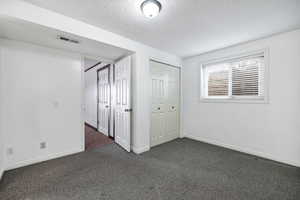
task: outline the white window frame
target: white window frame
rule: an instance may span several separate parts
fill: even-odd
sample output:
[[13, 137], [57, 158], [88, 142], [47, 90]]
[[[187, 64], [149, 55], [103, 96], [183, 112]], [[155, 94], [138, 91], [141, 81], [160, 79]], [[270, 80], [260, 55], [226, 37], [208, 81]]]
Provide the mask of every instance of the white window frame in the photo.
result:
[[[266, 103], [264, 104], [269, 103], [269, 50], [270, 49], [267, 48], [263, 49], [250, 52], [243, 53], [238, 55], [228, 56], [229, 57], [218, 58], [202, 63], [200, 67], [200, 101], [206, 103]], [[258, 55], [263, 55], [264, 57], [264, 97], [242, 96], [213, 96], [209, 97], [204, 93], [206, 92], [205, 85], [206, 85], [204, 75], [203, 68], [208, 65], [218, 64], [219, 63], [235, 61], [253, 57], [257, 56]], [[231, 90], [231, 86], [229, 84], [229, 90]], [[231, 91], [229, 91], [229, 94], [231, 94]]]

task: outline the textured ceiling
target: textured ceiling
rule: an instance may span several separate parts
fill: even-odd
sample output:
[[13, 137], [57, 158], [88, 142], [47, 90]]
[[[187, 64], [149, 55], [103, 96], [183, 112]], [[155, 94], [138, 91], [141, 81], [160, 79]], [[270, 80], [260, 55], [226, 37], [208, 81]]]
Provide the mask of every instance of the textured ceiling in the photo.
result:
[[24, 0], [36, 5], [88, 23], [159, 49], [185, 57], [206, 52], [220, 48], [282, 32], [295, 29], [300, 27], [300, 0], [160, 0], [163, 6], [162, 11], [158, 17], [151, 20], [142, 16], [139, 6], [143, 0], [35, 0]]

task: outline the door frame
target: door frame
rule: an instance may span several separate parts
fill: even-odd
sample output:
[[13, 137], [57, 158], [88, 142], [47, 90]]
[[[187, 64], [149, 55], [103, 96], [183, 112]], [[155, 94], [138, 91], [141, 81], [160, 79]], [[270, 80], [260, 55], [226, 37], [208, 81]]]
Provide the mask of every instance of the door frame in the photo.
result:
[[[179, 138], [183, 138], [184, 137], [182, 127], [183, 116], [182, 115], [182, 104], [183, 100], [182, 89], [182, 70], [180, 66], [177, 66], [166, 63], [158, 60], [154, 58], [150, 58], [149, 61], [149, 73], [150, 77], [149, 78], [150, 80], [149, 84], [152, 85], [152, 81], [151, 66], [150, 62], [154, 62], [162, 64], [175, 68], [179, 70], [179, 110], [178, 108], [179, 114]], [[149, 149], [151, 149], [151, 125], [152, 107], [152, 87], [151, 85], [149, 93], [151, 97], [151, 101], [149, 103], [149, 117], [150, 121], [149, 134]]]
[[113, 116], [112, 117], [112, 136], [111, 136], [114, 140], [115, 136], [115, 115], [116, 99], [115, 95], [116, 93], [115, 78], [115, 63], [111, 65], [112, 67], [113, 74], [112, 75], [112, 79], [113, 85], [112, 83], [113, 89], [113, 99], [112, 99], [113, 101], [112, 108], [111, 112]]
[[99, 129], [99, 71], [101, 71], [105, 69], [108, 69], [108, 75], [109, 91], [109, 104], [108, 121], [108, 131], [107, 136], [113, 138], [113, 139], [115, 138], [110, 136], [110, 131], [111, 115], [111, 105], [112, 107], [111, 100], [111, 94], [112, 90], [110, 76], [111, 64], [108, 64], [98, 69], [97, 70], [97, 132]]

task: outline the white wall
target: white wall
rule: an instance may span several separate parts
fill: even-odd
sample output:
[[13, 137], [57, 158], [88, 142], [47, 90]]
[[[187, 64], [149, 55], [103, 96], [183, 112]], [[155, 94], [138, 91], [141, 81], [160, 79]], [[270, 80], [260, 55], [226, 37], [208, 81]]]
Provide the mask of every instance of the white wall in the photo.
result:
[[0, 131], [0, 179], [1, 181], [4, 170], [5, 166], [4, 165], [4, 146], [2, 133]]
[[84, 90], [85, 98], [85, 109], [84, 107], [85, 115], [85, 122], [94, 127], [97, 128], [97, 70], [102, 67], [106, 65], [105, 63], [101, 63], [101, 64], [96, 67], [95, 67], [84, 73], [85, 86]]
[[5, 168], [4, 163], [4, 151], [3, 144], [4, 146], [3, 142], [3, 138], [1, 134], [0, 139], [0, 155], [1, 153], [0, 158], [0, 181], [2, 178], [2, 176], [4, 172]]
[[[246, 152], [296, 166], [300, 166], [300, 70], [300, 30], [299, 30], [267, 38], [216, 51], [184, 60], [183, 93], [183, 128], [185, 136], [188, 137]], [[214, 59], [248, 52], [269, 47], [270, 58], [269, 103], [265, 104], [222, 103], [204, 103], [200, 102], [200, 67], [201, 63]]]
[[150, 78], [149, 59], [151, 58], [166, 63], [177, 66], [181, 66], [181, 58], [163, 51], [158, 50], [137, 42], [113, 33], [85, 23], [39, 7], [38, 7], [26, 2], [18, 0], [2, 0], [0, 8], [0, 15], [14, 20], [20, 20], [36, 24], [42, 25], [45, 27], [51, 28], [83, 37], [99, 42], [125, 49], [136, 53], [133, 57], [133, 80], [134, 84], [133, 89], [133, 121], [132, 132], [133, 152], [140, 153], [149, 149], [150, 147], [150, 97]]
[[[4, 115], [3, 114], [5, 113], [0, 112], [0, 181], [1, 180], [5, 166], [3, 165], [5, 164], [4, 159], [4, 155], [5, 149], [4, 151], [4, 146], [3, 123], [2, 125]], [[3, 97], [4, 99], [3, 86], [3, 71], [2, 56], [1, 58], [2, 53], [2, 49], [0, 46], [0, 102], [2, 102]], [[0, 103], [0, 111], [4, 108], [2, 103]]]
[[0, 131], [0, 181], [2, 178], [2, 176], [5, 168], [4, 163], [4, 146], [2, 133]]
[[[0, 112], [6, 117], [2, 118], [1, 129], [5, 135], [5, 149], [13, 148], [13, 155], [6, 155], [5, 169], [10, 169], [61, 156], [82, 151], [84, 148], [83, 143], [82, 97], [82, 85], [83, 83], [81, 59], [80, 55], [60, 51], [24, 43], [5, 40], [0, 40], [0, 46], [2, 49], [2, 69], [1, 79], [4, 84], [2, 89], [3, 97], [0, 101], [4, 108]], [[40, 149], [40, 142], [47, 142], [47, 149]]]

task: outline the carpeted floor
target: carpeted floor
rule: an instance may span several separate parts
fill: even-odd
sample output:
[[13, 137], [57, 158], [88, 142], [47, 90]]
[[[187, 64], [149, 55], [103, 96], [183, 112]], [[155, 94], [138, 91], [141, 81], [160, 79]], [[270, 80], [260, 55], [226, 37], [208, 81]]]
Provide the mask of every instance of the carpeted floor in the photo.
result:
[[90, 150], [92, 149], [101, 147], [105, 145], [113, 143], [114, 141], [102, 133], [99, 132], [90, 126], [86, 124], [85, 125], [85, 148], [86, 150]]
[[115, 144], [107, 145], [101, 148], [23, 168], [8, 172], [4, 175], [3, 180], [0, 184], [0, 200], [7, 200], [103, 200], [206, 200], [300, 200], [300, 168], [284, 165], [226, 149], [187, 139], [179, 139], [153, 148], [148, 152], [141, 155], [128, 154]]

